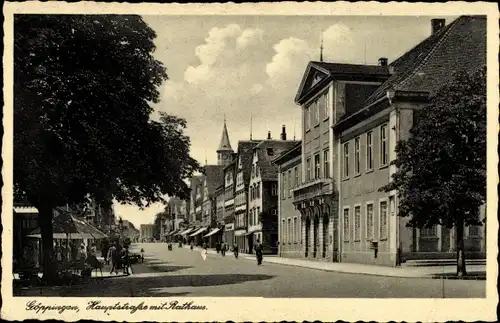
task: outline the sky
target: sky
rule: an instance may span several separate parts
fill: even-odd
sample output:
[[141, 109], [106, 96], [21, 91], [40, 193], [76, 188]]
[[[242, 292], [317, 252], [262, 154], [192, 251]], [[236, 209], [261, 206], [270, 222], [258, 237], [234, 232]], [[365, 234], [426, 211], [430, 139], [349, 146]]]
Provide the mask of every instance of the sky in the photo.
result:
[[[216, 150], [221, 139], [223, 123], [225, 117], [232, 149], [236, 149], [238, 140], [249, 140], [251, 128], [254, 139], [265, 139], [269, 130], [273, 138], [279, 138], [282, 125], [286, 126], [288, 139], [301, 139], [300, 107], [294, 103], [294, 98], [308, 61], [320, 59], [320, 43], [323, 38], [323, 60], [329, 62], [363, 64], [377, 64], [379, 57], [388, 57], [389, 63], [430, 35], [432, 18], [446, 18], [448, 25], [455, 17], [363, 16], [143, 16], [144, 21], [157, 33], [155, 58], [164, 64], [169, 78], [160, 88], [161, 101], [153, 106], [154, 110], [185, 118], [187, 122], [186, 134], [191, 138], [191, 155], [202, 164], [217, 164]], [[115, 204], [115, 214], [132, 222], [137, 228], [142, 223], [152, 223], [155, 214], [165, 209], [161, 203], [142, 210], [136, 207]]]

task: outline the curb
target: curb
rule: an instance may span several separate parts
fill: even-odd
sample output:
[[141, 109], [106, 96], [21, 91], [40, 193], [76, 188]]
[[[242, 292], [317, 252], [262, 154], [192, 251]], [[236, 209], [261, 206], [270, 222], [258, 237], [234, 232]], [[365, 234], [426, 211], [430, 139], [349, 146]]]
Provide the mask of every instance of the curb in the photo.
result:
[[[326, 272], [333, 272], [345, 274], [353, 274], [369, 276], [400, 278], [427, 279], [450, 280], [486, 280], [486, 274], [477, 276], [465, 276], [461, 277], [453, 276], [438, 276], [441, 274], [417, 275], [411, 275], [397, 274], [393, 275], [376, 273], [372, 273], [349, 271], [338, 269], [319, 268], [301, 265], [299, 264], [283, 263], [267, 260], [264, 256], [263, 263], [274, 264], [288, 266], [305, 268], [314, 270], [318, 270]], [[239, 259], [254, 261], [255, 259], [251, 255], [245, 254], [240, 254]], [[207, 253], [217, 255], [216, 251], [209, 249]], [[201, 248], [195, 247], [192, 251], [201, 251]], [[182, 249], [190, 249], [189, 246], [183, 246]]]

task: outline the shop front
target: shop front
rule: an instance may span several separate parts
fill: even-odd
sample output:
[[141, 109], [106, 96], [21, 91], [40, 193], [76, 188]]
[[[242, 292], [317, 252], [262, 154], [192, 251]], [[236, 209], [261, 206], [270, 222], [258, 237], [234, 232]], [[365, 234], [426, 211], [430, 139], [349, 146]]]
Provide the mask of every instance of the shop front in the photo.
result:
[[204, 235], [200, 234], [208, 230], [208, 227], [202, 227], [197, 230], [193, 232], [195, 233], [190, 234], [190, 238], [193, 239], [194, 242], [196, 246], [201, 246], [203, 242], [203, 236]]
[[245, 250], [245, 242], [246, 230], [240, 229], [234, 231], [235, 241], [237, 245], [239, 250], [241, 251]]
[[204, 237], [204, 239], [208, 239], [208, 243], [210, 248], [214, 248], [218, 242], [220, 242], [221, 235], [220, 234], [222, 228], [220, 227], [215, 227], [217, 228], [212, 228], [209, 233], [207, 233]]
[[230, 246], [232, 246], [234, 242], [234, 223], [230, 223], [225, 225], [224, 229], [223, 242]]

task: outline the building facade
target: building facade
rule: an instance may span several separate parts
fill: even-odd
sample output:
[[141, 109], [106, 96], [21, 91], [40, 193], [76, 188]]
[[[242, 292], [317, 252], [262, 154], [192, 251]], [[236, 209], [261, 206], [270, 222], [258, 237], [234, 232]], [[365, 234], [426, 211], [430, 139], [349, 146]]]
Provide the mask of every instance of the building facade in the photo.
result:
[[[460, 17], [448, 25], [441, 19], [432, 19], [431, 24], [432, 35], [389, 65], [386, 58], [379, 59], [379, 65], [362, 65], [310, 62], [304, 75], [296, 97], [296, 103], [301, 106], [303, 115], [302, 170], [301, 182], [293, 191], [293, 203], [302, 215], [301, 230], [304, 257], [324, 260], [376, 264], [393, 266], [410, 259], [454, 257], [455, 245], [455, 231], [438, 226], [421, 230], [406, 227], [407, 220], [397, 216], [397, 192], [379, 192], [380, 188], [388, 184], [397, 169], [391, 163], [396, 157], [395, 148], [397, 141], [408, 139], [414, 123], [415, 112], [429, 102], [429, 95], [450, 78], [454, 70], [465, 69], [471, 71], [486, 65], [486, 19], [481, 17]], [[465, 244], [469, 257], [484, 257], [484, 227], [467, 227]]]
[[153, 224], [141, 224], [140, 227], [140, 240], [143, 241], [153, 241], [154, 235], [155, 225]]
[[252, 163], [253, 149], [260, 141], [254, 140], [250, 140], [248, 141], [239, 141], [238, 143], [236, 167], [235, 202], [235, 239], [239, 249], [240, 250], [247, 253], [251, 253], [252, 249], [248, 244], [247, 234], [248, 224], [248, 191], [250, 176], [250, 171]]
[[[230, 246], [234, 245], [235, 239], [235, 233], [234, 212], [235, 208], [234, 204], [235, 182], [235, 163], [232, 159], [231, 163], [226, 166], [223, 171], [224, 173], [224, 230], [223, 241]], [[231, 159], [235, 158], [231, 155]]]
[[278, 254], [278, 166], [273, 164], [272, 161], [281, 154], [296, 145], [299, 141], [290, 141], [286, 140], [286, 133], [284, 129], [280, 140], [272, 140], [269, 132], [267, 140], [262, 141], [253, 148], [253, 153], [249, 184], [248, 221], [248, 227], [247, 234], [248, 244], [251, 248], [257, 240], [261, 242], [263, 247], [263, 252], [269, 254]]
[[280, 257], [297, 258], [303, 258], [303, 243], [301, 233], [301, 215], [293, 203], [293, 189], [301, 183], [301, 151], [302, 143], [300, 143], [274, 160], [273, 163], [278, 166], [279, 181], [278, 200], [278, 220], [279, 244], [278, 253]]

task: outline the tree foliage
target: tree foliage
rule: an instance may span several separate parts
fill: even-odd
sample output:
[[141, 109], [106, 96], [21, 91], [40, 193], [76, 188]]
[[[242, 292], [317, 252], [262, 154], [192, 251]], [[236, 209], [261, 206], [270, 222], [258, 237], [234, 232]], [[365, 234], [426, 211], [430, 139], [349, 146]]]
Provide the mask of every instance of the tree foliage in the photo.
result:
[[390, 183], [381, 189], [387, 191], [398, 189], [399, 195], [399, 216], [411, 217], [409, 224], [420, 228], [440, 224], [448, 227], [480, 224], [479, 213], [480, 206], [484, 204], [486, 199], [486, 69], [484, 68], [473, 73], [462, 71], [455, 73], [453, 79], [433, 94], [429, 105], [415, 113], [418, 117], [411, 132], [411, 137], [406, 141], [398, 142], [396, 147], [397, 159], [393, 162], [398, 168]]
[[189, 156], [189, 138], [182, 133], [187, 123], [182, 119], [163, 113], [158, 121], [151, 120], [150, 116], [153, 111], [150, 104], [159, 102], [158, 86], [167, 78], [165, 66], [153, 58], [155, 32], [138, 16], [96, 15], [15, 15], [14, 130], [14, 177], [17, 193], [24, 193], [30, 202], [37, 206], [41, 204], [60, 205], [83, 201], [88, 194], [98, 200], [109, 200], [109, 196], [121, 202], [143, 206], [163, 200], [163, 195], [186, 197], [190, 190], [183, 180], [199, 168], [198, 163]]
[[155, 33], [138, 15], [14, 15], [14, 190], [17, 198], [25, 198], [39, 210], [44, 262], [44, 277], [51, 275], [50, 262], [52, 255], [52, 209], [57, 206], [84, 202], [90, 198], [98, 202], [117, 201], [142, 207], [155, 202], [164, 202], [165, 195], [188, 198], [190, 190], [184, 179], [200, 168], [199, 164], [189, 156], [189, 138], [184, 135], [185, 120], [163, 113], [158, 120], [151, 120], [152, 109], [151, 104], [160, 102], [158, 88], [167, 78], [165, 66], [153, 58]]

